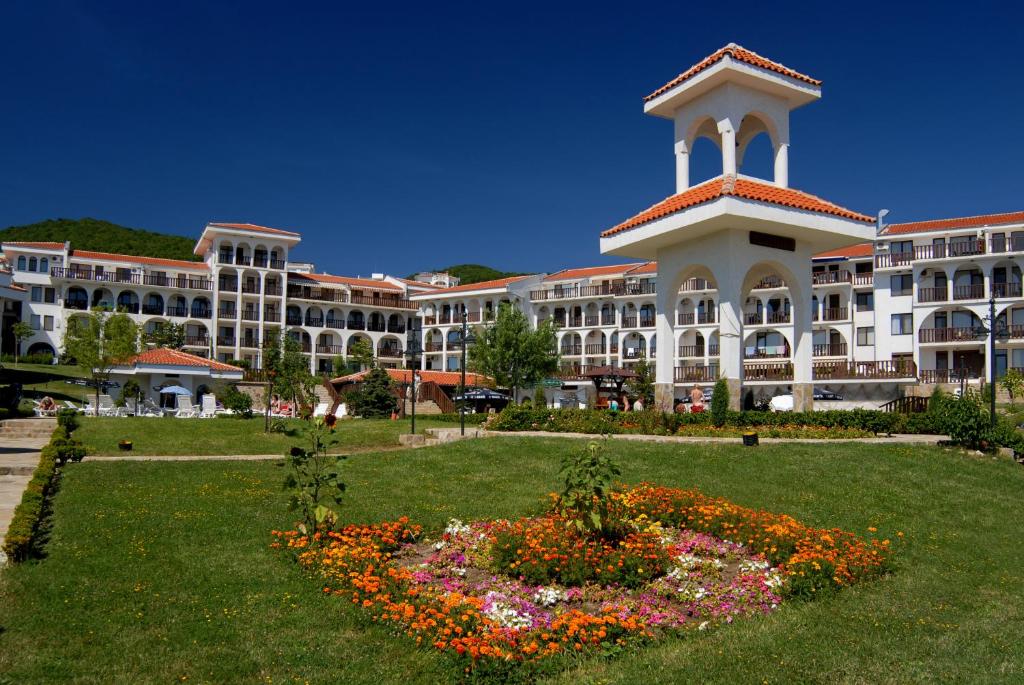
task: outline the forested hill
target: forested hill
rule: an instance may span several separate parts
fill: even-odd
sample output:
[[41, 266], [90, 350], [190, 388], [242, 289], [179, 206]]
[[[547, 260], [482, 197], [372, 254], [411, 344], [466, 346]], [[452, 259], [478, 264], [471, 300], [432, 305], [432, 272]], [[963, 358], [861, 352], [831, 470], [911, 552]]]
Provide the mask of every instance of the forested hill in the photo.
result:
[[505, 272], [497, 270], [487, 266], [476, 264], [461, 264], [433, 270], [439, 272], [446, 272], [459, 278], [461, 284], [469, 284], [521, 275], [524, 274], [517, 272]]
[[195, 238], [159, 233], [126, 227], [98, 219], [83, 218], [79, 219], [55, 219], [22, 226], [14, 226], [0, 230], [0, 241], [50, 241], [59, 242], [70, 241], [73, 249], [89, 250], [143, 256], [194, 261], [198, 259], [193, 253]]

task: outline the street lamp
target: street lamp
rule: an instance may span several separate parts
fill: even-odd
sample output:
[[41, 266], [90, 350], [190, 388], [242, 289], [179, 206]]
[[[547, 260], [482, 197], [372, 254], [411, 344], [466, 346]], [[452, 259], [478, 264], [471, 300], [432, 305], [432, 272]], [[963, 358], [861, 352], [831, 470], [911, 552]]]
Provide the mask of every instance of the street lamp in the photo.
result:
[[1007, 339], [1009, 332], [1005, 321], [999, 322], [996, 316], [996, 300], [993, 294], [989, 301], [989, 315], [983, 318], [984, 325], [977, 327], [974, 333], [979, 340], [988, 337], [988, 346], [990, 397], [990, 421], [992, 426], [996, 426], [996, 338]]
[[407, 330], [407, 336], [406, 349], [404, 354], [408, 362], [407, 366], [411, 367], [411, 400], [412, 404], [411, 419], [411, 434], [415, 434], [415, 422], [416, 412], [417, 390], [416, 383], [420, 356], [423, 351], [421, 335], [422, 331], [417, 320], [413, 319]]
[[460, 435], [465, 436], [465, 410], [467, 347], [468, 345], [476, 342], [475, 336], [468, 331], [468, 316], [466, 311], [462, 311], [462, 326], [458, 340], [458, 343], [461, 347], [461, 393], [462, 399], [459, 407], [460, 419]]

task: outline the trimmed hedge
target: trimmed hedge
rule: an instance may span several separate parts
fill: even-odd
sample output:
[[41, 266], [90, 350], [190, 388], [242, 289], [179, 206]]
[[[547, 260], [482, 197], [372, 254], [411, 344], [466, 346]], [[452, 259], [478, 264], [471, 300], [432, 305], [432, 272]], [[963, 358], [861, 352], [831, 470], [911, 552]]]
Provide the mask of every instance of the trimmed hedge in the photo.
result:
[[[537, 409], [521, 406], [508, 406], [488, 424], [488, 429], [505, 431], [534, 430], [599, 434], [638, 433], [642, 434], [673, 435], [685, 426], [710, 426], [714, 423], [709, 412], [680, 414], [651, 411], [614, 413], [603, 410], [579, 409]], [[941, 433], [937, 416], [929, 414], [904, 414], [888, 413], [876, 410], [855, 409], [812, 412], [785, 412], [775, 413], [763, 411], [726, 412], [723, 426], [739, 429], [800, 426], [824, 429], [835, 429], [839, 432], [862, 431], [873, 434], [910, 433]]]
[[40, 450], [40, 460], [13, 515], [3, 546], [3, 551], [11, 562], [21, 562], [31, 557], [38, 551], [39, 535], [49, 500], [56, 491], [61, 466], [70, 461], [80, 461], [85, 455], [86, 450], [81, 442], [71, 437], [67, 425], [76, 426], [78, 422], [66, 420], [54, 430], [49, 443]]

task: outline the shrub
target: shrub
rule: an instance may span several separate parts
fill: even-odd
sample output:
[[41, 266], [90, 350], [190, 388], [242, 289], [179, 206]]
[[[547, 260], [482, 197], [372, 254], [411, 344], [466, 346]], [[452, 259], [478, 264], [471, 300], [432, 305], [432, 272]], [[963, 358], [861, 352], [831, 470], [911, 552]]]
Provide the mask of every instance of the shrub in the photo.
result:
[[948, 434], [953, 441], [966, 447], [977, 447], [990, 429], [990, 420], [982, 405], [980, 395], [972, 389], [968, 389], [961, 397], [944, 403], [944, 408], [941, 414], [940, 425], [944, 433]]
[[221, 399], [225, 408], [243, 416], [245, 418], [251, 418], [253, 414], [252, 408], [253, 404], [252, 396], [239, 390], [236, 385], [229, 385], [224, 390]]
[[59, 425], [55, 430], [47, 447], [48, 449], [52, 450], [52, 454], [58, 465], [63, 465], [69, 462], [77, 462], [82, 460], [86, 454], [86, 450], [83, 444], [79, 440], [72, 438], [66, 429]]
[[725, 378], [719, 378], [716, 382], [713, 389], [710, 412], [712, 421], [714, 425], [719, 427], [724, 426], [729, 405], [729, 391], [727, 382]]
[[993, 447], [1004, 447], [1012, 449], [1015, 455], [1024, 454], [1024, 433], [1016, 427], [1015, 423], [1004, 418], [999, 420], [995, 426], [989, 428], [985, 435], [984, 439]]
[[69, 435], [75, 431], [79, 425], [78, 417], [78, 413], [75, 409], [66, 408], [58, 411], [57, 418], [58, 426], [62, 427], [67, 433]]
[[391, 378], [383, 368], [372, 368], [363, 379], [361, 388], [351, 396], [353, 403], [353, 413], [366, 418], [382, 418], [390, 416], [397, 409], [397, 399], [392, 389]]
[[616, 527], [610, 517], [609, 496], [613, 478], [622, 473], [614, 461], [604, 453], [603, 445], [593, 440], [584, 447], [571, 450], [563, 459], [560, 473], [564, 480], [564, 488], [558, 499], [559, 512], [578, 533], [606, 538]]
[[539, 386], [535, 389], [533, 401], [534, 406], [538, 408], [547, 406], [547, 402], [546, 397], [545, 390], [543, 386]]

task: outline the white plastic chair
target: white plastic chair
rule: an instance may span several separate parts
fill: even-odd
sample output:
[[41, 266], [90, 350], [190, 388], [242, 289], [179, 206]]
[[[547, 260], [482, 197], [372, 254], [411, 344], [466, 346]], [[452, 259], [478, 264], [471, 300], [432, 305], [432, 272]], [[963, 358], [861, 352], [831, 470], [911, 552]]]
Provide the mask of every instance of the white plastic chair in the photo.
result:
[[191, 399], [187, 396], [183, 395], [177, 395], [177, 410], [175, 414], [176, 418], [194, 418], [198, 417], [198, 409], [191, 403]]
[[69, 400], [65, 400], [64, 403], [65, 407], [80, 413], [84, 411], [83, 407], [79, 407]]
[[154, 402], [150, 398], [146, 398], [143, 403], [141, 416], [148, 417], [162, 417], [164, 414], [163, 410]]
[[118, 409], [115, 404], [112, 397], [109, 395], [104, 394], [99, 396], [99, 415], [109, 417], [118, 415]]
[[217, 404], [215, 395], [209, 393], [202, 396], [201, 401], [201, 410], [199, 414], [199, 418], [214, 418], [217, 413]]

